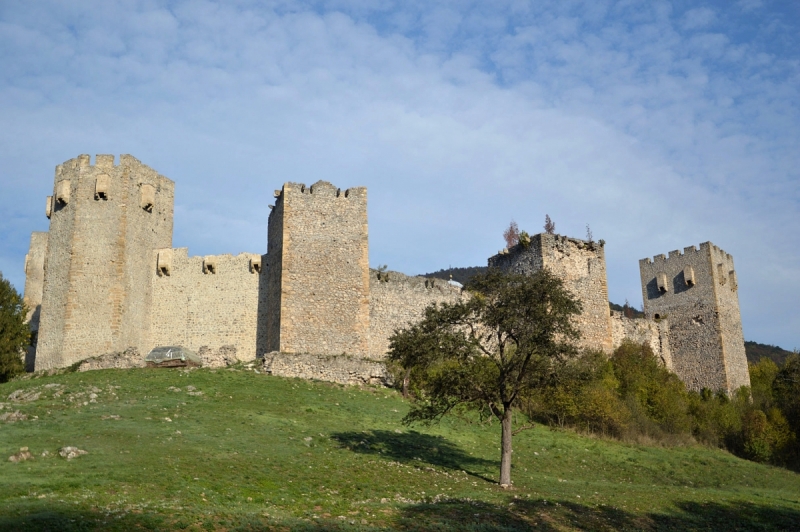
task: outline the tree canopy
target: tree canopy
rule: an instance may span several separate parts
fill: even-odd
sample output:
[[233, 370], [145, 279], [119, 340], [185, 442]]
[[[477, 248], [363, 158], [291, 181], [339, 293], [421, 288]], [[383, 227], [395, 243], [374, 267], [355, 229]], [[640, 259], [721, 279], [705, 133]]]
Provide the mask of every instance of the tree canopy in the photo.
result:
[[26, 309], [22, 298], [9, 281], [4, 278], [0, 272], [0, 382], [7, 382], [12, 376], [24, 372], [24, 365], [21, 357], [29, 344], [30, 336], [29, 328], [25, 321]]
[[389, 359], [411, 372], [416, 393], [412, 409], [404, 420], [409, 423], [435, 421], [457, 408], [470, 408], [501, 420], [501, 462], [500, 485], [511, 486], [512, 413], [522, 405], [530, 393], [557, 373], [562, 364], [577, 354], [574, 342], [580, 336], [571, 319], [582, 311], [580, 302], [563, 286], [563, 282], [545, 269], [531, 276], [506, 273], [491, 269], [472, 278], [466, 289], [469, 295], [457, 303], [434, 305], [427, 308], [421, 321], [403, 330], [396, 331], [390, 339]]

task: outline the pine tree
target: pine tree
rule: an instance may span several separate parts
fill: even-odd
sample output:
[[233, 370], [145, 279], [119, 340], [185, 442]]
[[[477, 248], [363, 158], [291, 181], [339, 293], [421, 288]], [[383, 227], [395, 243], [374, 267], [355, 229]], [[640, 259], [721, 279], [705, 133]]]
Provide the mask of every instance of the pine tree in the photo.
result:
[[29, 327], [25, 321], [26, 309], [21, 296], [14, 288], [8, 280], [4, 279], [0, 271], [0, 382], [5, 382], [15, 375], [24, 372], [24, 364], [22, 360], [25, 350], [29, 344], [30, 336]]

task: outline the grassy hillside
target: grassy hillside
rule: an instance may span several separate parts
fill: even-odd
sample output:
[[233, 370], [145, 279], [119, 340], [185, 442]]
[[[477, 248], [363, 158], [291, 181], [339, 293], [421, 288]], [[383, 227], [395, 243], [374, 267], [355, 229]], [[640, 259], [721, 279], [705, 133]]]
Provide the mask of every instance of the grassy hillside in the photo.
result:
[[[234, 370], [113, 370], [75, 373], [0, 384], [1, 414], [18, 411], [29, 419], [0, 425], [0, 530], [455, 530], [698, 530], [702, 529], [781, 530], [800, 528], [800, 475], [738, 459], [724, 452], [696, 447], [669, 449], [620, 444], [539, 427], [515, 436], [514, 490], [501, 490], [495, 483], [499, 467], [498, 426], [452, 417], [436, 428], [410, 430], [399, 423], [407, 407], [395, 392], [382, 389], [360, 389], [266, 376], [242, 369]], [[59, 447], [77, 446], [89, 453], [69, 461], [55, 455]], [[29, 447], [35, 459], [14, 464], [6, 459], [22, 447]]]

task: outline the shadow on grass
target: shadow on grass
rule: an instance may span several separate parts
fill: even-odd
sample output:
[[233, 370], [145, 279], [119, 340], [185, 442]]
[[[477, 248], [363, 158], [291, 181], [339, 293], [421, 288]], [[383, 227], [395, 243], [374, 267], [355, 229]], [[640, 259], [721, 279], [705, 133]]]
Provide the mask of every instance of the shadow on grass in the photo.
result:
[[359, 518], [315, 520], [309, 519], [274, 519], [253, 514], [217, 516], [206, 514], [183, 517], [143, 513], [129, 513], [122, 515], [107, 515], [102, 512], [54, 506], [47, 510], [34, 510], [24, 515], [0, 518], [0, 529], [24, 532], [54, 531], [77, 532], [147, 530], [221, 530], [244, 532], [290, 531], [309, 532], [336, 531], [413, 531], [422, 530], [480, 532], [552, 531], [568, 529], [602, 531], [696, 531], [705, 530], [747, 531], [800, 530], [800, 511], [788, 508], [776, 508], [744, 502], [712, 503], [705, 504], [689, 501], [678, 503], [673, 511], [667, 513], [633, 514], [616, 508], [588, 506], [571, 502], [558, 501], [509, 499], [506, 504], [494, 505], [481, 502], [456, 500], [404, 506], [382, 523], [363, 524]]
[[462, 470], [473, 476], [489, 482], [496, 482], [472, 470], [478, 468], [491, 467], [499, 469], [498, 462], [475, 457], [470, 455], [458, 446], [443, 437], [415, 432], [399, 433], [383, 430], [360, 432], [343, 432], [331, 434], [331, 438], [338, 443], [340, 447], [359, 453], [381, 455], [402, 463], [410, 463], [421, 462], [450, 469]]

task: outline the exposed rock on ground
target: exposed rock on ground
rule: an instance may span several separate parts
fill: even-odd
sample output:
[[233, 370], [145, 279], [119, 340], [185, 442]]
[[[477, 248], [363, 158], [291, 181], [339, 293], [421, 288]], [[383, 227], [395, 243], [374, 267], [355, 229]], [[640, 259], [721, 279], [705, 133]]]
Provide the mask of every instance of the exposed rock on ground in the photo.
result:
[[8, 412], [0, 415], [0, 421], [7, 423], [12, 423], [18, 421], [24, 421], [28, 419], [28, 415], [20, 413], [18, 410], [14, 412]]
[[74, 446], [66, 446], [59, 449], [59, 455], [64, 458], [70, 460], [79, 456], [84, 455], [89, 453]]
[[19, 452], [14, 454], [10, 456], [8, 460], [11, 462], [20, 462], [34, 459], [33, 456], [29, 451], [28, 447], [22, 447]]

